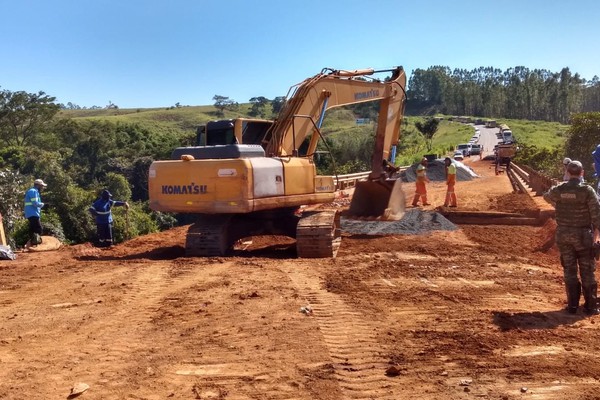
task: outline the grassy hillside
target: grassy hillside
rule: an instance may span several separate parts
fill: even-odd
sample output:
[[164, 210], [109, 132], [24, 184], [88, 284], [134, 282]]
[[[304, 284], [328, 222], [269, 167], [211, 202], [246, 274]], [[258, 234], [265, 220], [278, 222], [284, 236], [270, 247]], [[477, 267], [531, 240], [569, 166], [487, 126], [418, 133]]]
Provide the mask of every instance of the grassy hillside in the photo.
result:
[[[250, 109], [250, 104], [240, 104], [236, 111], [225, 111], [225, 116], [219, 116], [214, 106], [194, 106], [170, 108], [78, 110], [65, 110], [60, 113], [65, 117], [84, 120], [104, 120], [134, 123], [151, 130], [169, 134], [188, 140], [194, 136], [197, 126], [211, 120], [228, 118], [247, 117]], [[424, 121], [425, 117], [406, 116], [402, 126], [400, 146], [397, 163], [405, 165], [416, 161], [424, 154], [429, 153], [441, 155], [447, 154], [459, 143], [468, 141], [474, 133], [474, 128], [470, 125], [442, 120], [433, 141], [433, 149], [429, 152], [422, 137], [415, 128], [415, 122]], [[324, 135], [346, 147], [364, 145], [375, 130], [375, 123], [356, 125], [356, 116], [349, 110], [342, 107], [328, 111], [321, 130]], [[554, 149], [562, 147], [565, 141], [565, 133], [569, 126], [553, 122], [514, 120], [499, 120], [498, 123], [504, 123], [510, 126], [517, 140], [521, 143], [543, 149]]]
[[518, 120], [507, 119], [503, 120], [499, 120], [498, 123], [508, 125], [511, 129], [516, 140], [521, 143], [546, 149], [554, 149], [564, 145], [566, 138], [566, 132], [570, 126], [556, 122], [536, 121]]

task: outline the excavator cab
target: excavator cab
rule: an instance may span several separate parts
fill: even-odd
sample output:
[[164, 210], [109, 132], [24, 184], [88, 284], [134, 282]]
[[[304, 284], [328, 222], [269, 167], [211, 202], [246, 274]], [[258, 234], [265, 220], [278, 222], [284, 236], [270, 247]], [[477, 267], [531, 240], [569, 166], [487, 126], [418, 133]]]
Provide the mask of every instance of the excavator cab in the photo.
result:
[[197, 130], [196, 146], [211, 146], [240, 144], [253, 144], [260, 145], [267, 132], [272, 125], [274, 121], [258, 119], [237, 118], [222, 120], [210, 121], [204, 125], [199, 126]]

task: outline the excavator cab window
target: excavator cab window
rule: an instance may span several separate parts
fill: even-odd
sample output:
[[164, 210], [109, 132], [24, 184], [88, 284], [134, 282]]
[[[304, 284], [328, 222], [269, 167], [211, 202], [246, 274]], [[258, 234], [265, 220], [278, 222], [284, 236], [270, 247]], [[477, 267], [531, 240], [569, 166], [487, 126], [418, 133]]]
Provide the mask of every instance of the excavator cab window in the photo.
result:
[[242, 126], [242, 142], [245, 144], [256, 144], [260, 145], [262, 141], [265, 136], [267, 131], [272, 125], [272, 121], [243, 121]]
[[211, 121], [206, 124], [204, 135], [205, 139], [204, 143], [200, 138], [199, 141], [199, 145], [213, 146], [218, 145], [228, 145], [237, 143], [234, 131], [234, 125], [232, 120], [222, 120], [220, 121]]
[[[239, 120], [220, 120], [218, 121], [211, 121], [206, 124], [199, 127], [197, 131], [197, 146], [207, 146], [224, 145], [239, 144], [236, 137], [235, 126], [239, 126]], [[241, 134], [243, 144], [256, 144], [260, 145], [268, 130], [274, 122], [266, 120], [247, 120], [239, 119], [242, 121], [241, 126], [242, 131]]]
[[196, 134], [196, 146], [205, 146], [206, 144], [206, 125], [202, 125], [198, 127]]

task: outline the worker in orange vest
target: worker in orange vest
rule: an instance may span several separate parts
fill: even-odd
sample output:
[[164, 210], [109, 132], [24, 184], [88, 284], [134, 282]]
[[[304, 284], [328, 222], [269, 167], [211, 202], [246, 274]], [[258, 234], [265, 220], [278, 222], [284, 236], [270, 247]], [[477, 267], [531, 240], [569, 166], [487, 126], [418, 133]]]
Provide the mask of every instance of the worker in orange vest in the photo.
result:
[[455, 192], [456, 174], [457, 171], [456, 166], [448, 156], [444, 159], [446, 170], [446, 178], [447, 190], [444, 205], [444, 207], [457, 207], [457, 201]]
[[426, 174], [427, 164], [427, 159], [423, 157], [416, 170], [416, 189], [412, 204], [413, 208], [418, 206], [419, 199], [420, 197], [424, 206], [430, 205], [427, 201], [427, 193], [426, 184], [429, 180]]

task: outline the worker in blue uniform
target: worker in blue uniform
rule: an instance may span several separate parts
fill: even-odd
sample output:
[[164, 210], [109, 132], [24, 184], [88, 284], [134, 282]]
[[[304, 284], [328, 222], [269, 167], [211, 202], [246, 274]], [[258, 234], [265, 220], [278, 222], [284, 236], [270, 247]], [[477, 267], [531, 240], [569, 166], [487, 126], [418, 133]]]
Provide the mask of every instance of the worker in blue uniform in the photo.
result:
[[113, 224], [112, 208], [122, 206], [129, 210], [129, 204], [126, 202], [112, 200], [112, 194], [106, 189], [101, 192], [100, 197], [96, 200], [88, 210], [95, 217], [97, 228], [98, 241], [97, 243], [98, 247], [109, 247], [113, 245], [112, 223]]
[[35, 246], [42, 243], [42, 237], [41, 210], [44, 206], [44, 203], [42, 202], [40, 192], [48, 186], [42, 179], [36, 179], [33, 186], [26, 191], [24, 199], [24, 214], [29, 223], [30, 246]]

